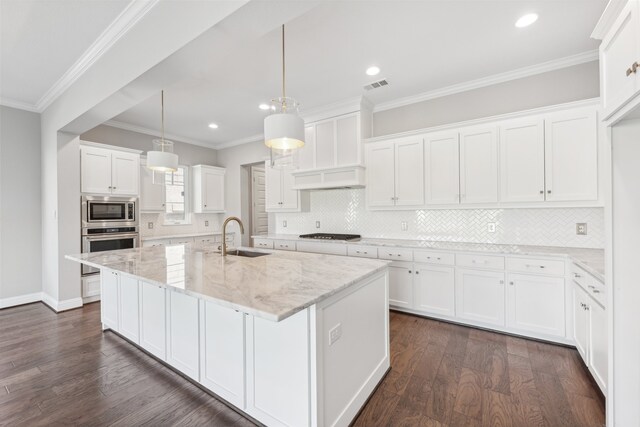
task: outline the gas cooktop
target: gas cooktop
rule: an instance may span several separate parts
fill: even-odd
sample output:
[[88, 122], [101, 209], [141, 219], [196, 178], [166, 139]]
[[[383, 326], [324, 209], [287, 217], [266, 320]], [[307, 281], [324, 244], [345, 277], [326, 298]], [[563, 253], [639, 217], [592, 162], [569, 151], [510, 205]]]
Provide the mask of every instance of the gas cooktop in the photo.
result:
[[306, 234], [298, 236], [301, 238], [315, 239], [324, 240], [355, 240], [360, 239], [361, 235], [345, 234], [321, 233], [314, 233], [312, 234]]

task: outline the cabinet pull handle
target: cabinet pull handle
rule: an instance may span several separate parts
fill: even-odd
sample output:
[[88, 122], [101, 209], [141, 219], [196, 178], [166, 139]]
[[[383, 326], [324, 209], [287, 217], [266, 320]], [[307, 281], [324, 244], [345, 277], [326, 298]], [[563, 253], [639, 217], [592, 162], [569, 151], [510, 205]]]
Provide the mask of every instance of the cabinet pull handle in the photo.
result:
[[410, 270], [408, 270], [408, 273], [410, 274], [413, 272]]
[[594, 289], [591, 291], [595, 294], [599, 294], [600, 292], [600, 290]]
[[579, 278], [582, 276], [580, 274], [576, 273], [574, 273], [574, 278]]
[[593, 289], [595, 289], [595, 286], [591, 285], [588, 285], [588, 288]]
[[540, 190], [539, 193], [540, 194], [544, 194], [544, 190]]
[[547, 193], [550, 194], [551, 194], [552, 191], [551, 190], [547, 190]]
[[638, 62], [634, 62], [630, 68], [626, 70], [626, 75], [627, 77], [631, 75], [631, 74], [635, 74], [637, 71], [638, 67], [640, 67], [640, 63], [639, 65]]
[[515, 284], [513, 283], [515, 282], [511, 281], [508, 283], [512, 286]]

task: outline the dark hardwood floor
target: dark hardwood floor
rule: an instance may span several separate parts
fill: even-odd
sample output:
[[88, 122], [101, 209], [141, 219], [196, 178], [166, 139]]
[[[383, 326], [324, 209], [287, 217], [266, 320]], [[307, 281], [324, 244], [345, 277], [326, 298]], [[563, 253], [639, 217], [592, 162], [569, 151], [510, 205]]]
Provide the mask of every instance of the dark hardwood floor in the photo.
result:
[[[602, 426], [604, 422], [604, 404], [575, 350], [392, 312], [391, 317], [392, 368], [355, 422], [355, 426], [497, 426]], [[101, 333], [99, 303], [56, 315], [41, 303], [0, 310], [0, 425], [15, 426], [73, 425], [164, 426], [252, 426], [251, 422], [113, 333]]]

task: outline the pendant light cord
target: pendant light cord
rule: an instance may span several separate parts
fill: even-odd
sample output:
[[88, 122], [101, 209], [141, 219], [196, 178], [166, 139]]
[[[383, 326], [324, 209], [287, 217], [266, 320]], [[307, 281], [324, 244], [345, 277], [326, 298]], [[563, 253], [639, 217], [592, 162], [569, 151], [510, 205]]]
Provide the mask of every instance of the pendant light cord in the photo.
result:
[[164, 152], [165, 145], [164, 138], [164, 92], [162, 89], [161, 94], [161, 151]]
[[286, 103], [285, 80], [285, 72], [286, 74], [285, 65], [285, 26], [283, 23], [282, 28], [282, 87], [283, 109], [285, 113], [287, 108]]

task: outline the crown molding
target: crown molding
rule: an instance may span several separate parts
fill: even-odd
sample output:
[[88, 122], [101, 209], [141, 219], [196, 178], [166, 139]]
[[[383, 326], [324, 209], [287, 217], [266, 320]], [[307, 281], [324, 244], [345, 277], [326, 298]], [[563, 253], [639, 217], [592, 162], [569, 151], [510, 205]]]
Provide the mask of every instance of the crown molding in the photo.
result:
[[133, 0], [127, 6], [78, 59], [45, 93], [36, 104], [37, 111], [42, 112], [76, 81], [123, 36], [157, 4], [159, 0]]
[[593, 50], [578, 54], [506, 72], [449, 86], [442, 88], [381, 103], [375, 105], [373, 111], [378, 112], [446, 96], [468, 91], [539, 74], [585, 63], [594, 61], [598, 59], [598, 50]]
[[357, 96], [319, 107], [313, 108], [305, 111], [301, 111], [300, 115], [306, 123], [310, 123], [353, 112], [360, 111], [364, 105], [364, 107], [370, 107], [371, 105], [370, 101], [366, 98], [362, 96]]
[[[106, 121], [102, 125], [108, 126], [151, 136], [160, 137], [162, 136], [159, 130], [147, 128], [140, 126], [118, 121], [114, 120]], [[174, 134], [170, 134], [165, 132], [164, 137], [175, 142], [186, 143], [216, 150], [212, 143], [208, 143], [203, 141], [184, 137]]]
[[233, 147], [249, 143], [255, 142], [259, 142], [264, 141], [264, 134], [257, 134], [255, 135], [227, 142], [216, 146], [215, 149], [219, 150]]
[[0, 98], [0, 105], [12, 108], [33, 112], [40, 113], [36, 105], [31, 104], [7, 98]]
[[592, 30], [591, 38], [602, 40], [615, 21], [616, 20], [627, 3], [627, 0], [610, 0], [597, 23], [593, 31]]

